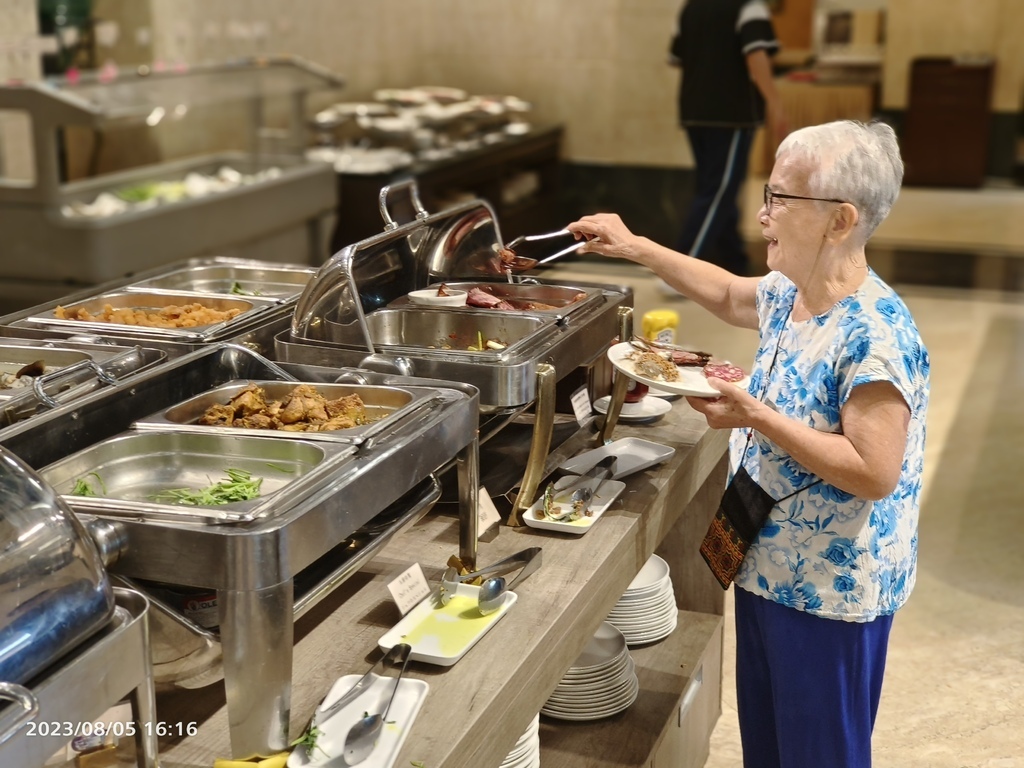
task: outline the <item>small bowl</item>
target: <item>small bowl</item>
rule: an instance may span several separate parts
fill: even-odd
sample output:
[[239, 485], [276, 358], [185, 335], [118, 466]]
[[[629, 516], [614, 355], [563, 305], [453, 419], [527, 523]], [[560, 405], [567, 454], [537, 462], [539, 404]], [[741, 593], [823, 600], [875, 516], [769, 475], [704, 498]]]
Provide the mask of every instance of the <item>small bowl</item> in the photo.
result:
[[408, 296], [411, 302], [423, 305], [453, 307], [465, 306], [467, 302], [467, 292], [459, 290], [448, 290], [449, 295], [443, 296], [438, 296], [438, 290], [436, 286], [431, 288], [409, 292]]

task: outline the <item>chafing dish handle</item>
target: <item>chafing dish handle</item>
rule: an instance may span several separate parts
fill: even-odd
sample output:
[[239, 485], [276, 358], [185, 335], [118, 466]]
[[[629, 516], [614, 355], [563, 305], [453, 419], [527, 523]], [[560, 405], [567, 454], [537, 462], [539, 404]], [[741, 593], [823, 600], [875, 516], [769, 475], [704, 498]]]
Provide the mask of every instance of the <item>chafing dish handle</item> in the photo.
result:
[[416, 213], [415, 216], [418, 221], [428, 218], [429, 214], [424, 207], [419, 197], [418, 186], [415, 179], [407, 179], [381, 188], [378, 203], [381, 215], [385, 223], [385, 232], [396, 230], [400, 225], [393, 220], [387, 207], [387, 203], [390, 192], [402, 189], [408, 189]]
[[22, 711], [12, 719], [10, 725], [5, 728], [0, 722], [0, 744], [6, 743], [23, 726], [35, 718], [39, 711], [39, 702], [29, 689], [17, 684], [5, 682], [0, 682], [0, 700], [6, 700], [20, 704]]
[[[600, 431], [600, 444], [606, 444], [611, 441], [611, 437], [618, 420], [628, 386], [629, 378], [617, 372], [615, 378], [606, 415]], [[621, 307], [618, 309], [619, 333], [619, 339], [631, 339], [633, 334], [632, 307]]]
[[544, 470], [551, 443], [554, 423], [556, 374], [555, 368], [548, 363], [537, 365], [537, 394], [533, 435], [526, 469], [519, 493], [511, 511], [507, 522], [508, 526], [517, 527], [521, 525], [519, 515], [533, 504], [541, 481], [544, 475]]

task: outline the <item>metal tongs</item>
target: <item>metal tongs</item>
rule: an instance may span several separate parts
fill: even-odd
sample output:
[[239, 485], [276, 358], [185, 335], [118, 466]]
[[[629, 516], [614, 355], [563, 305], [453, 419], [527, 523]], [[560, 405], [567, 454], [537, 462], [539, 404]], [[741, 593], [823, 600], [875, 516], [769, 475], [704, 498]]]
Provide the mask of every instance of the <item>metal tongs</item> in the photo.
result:
[[606, 456], [584, 474], [571, 482], [568, 486], [558, 489], [551, 487], [550, 492], [552, 505], [557, 506], [568, 505], [568, 509], [554, 518], [563, 520], [575, 513], [580, 517], [587, 516], [594, 497], [601, 486], [605, 481], [614, 475], [616, 468], [617, 456]]
[[567, 228], [553, 232], [535, 235], [521, 235], [503, 246], [494, 246], [498, 254], [502, 269], [507, 275], [511, 283], [511, 276], [514, 271], [525, 271], [550, 262], [560, 257], [576, 251], [588, 241], [582, 239], [555, 253], [538, 260], [533, 258], [516, 255], [510, 259], [508, 257], [502, 258], [504, 252], [514, 252], [516, 248], [525, 243], [536, 242], [558, 237], [573, 236]]
[[523, 569], [514, 581], [517, 583], [525, 579], [541, 565], [541, 547], [531, 547], [494, 563], [477, 571], [463, 575], [459, 575], [457, 569], [449, 566], [442, 574], [439, 592], [439, 598], [442, 605], [446, 605], [455, 594], [459, 584], [471, 581], [478, 577], [486, 577], [503, 576], [516, 570]]
[[412, 647], [403, 643], [394, 646], [380, 659], [374, 663], [350, 689], [333, 703], [325, 708], [323, 700], [315, 711], [311, 723], [311, 727], [319, 727], [342, 709], [361, 695], [375, 680], [372, 674], [379, 665], [382, 671], [389, 662], [394, 666], [404, 665], [407, 661]]

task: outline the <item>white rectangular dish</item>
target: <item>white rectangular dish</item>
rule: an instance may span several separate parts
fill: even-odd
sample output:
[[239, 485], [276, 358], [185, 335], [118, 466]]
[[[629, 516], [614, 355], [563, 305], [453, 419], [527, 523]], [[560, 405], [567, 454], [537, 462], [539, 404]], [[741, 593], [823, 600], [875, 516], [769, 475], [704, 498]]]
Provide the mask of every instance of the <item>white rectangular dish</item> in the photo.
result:
[[[592, 500], [591, 515], [572, 521], [558, 521], [549, 519], [543, 516], [543, 492], [538, 500], [523, 515], [523, 522], [528, 526], [539, 529], [556, 531], [576, 535], [583, 535], [589, 530], [612, 504], [625, 487], [624, 483], [614, 480], [607, 480], [600, 485]], [[555, 484], [556, 491], [573, 483], [576, 479], [571, 476], [566, 476], [558, 480]], [[536, 516], [539, 511], [542, 517]]]
[[[340, 768], [347, 765], [343, 756], [345, 740], [352, 726], [367, 713], [383, 712], [393, 691], [395, 695], [387, 714], [386, 722], [374, 749], [361, 765], [365, 768], [391, 768], [420, 710], [429, 690], [429, 685], [425, 681], [403, 677], [394, 690], [395, 676], [375, 676], [375, 680], [356, 698], [325, 722], [319, 725], [320, 733], [311, 754], [302, 746], [293, 749], [287, 761], [287, 768]], [[341, 677], [334, 684], [321, 705], [327, 707], [351, 689], [362, 676], [353, 674]]]
[[397, 624], [379, 639], [378, 644], [385, 651], [400, 643], [407, 643], [413, 648], [409, 659], [444, 666], [451, 666], [464, 656], [497, 621], [501, 619], [517, 599], [516, 593], [509, 591], [505, 592], [504, 601], [498, 610], [485, 616], [480, 613], [477, 607], [479, 587], [459, 583], [455, 594], [446, 606], [441, 606], [436, 591], [417, 605]]
[[576, 474], [583, 474], [596, 465], [599, 461], [607, 456], [614, 455], [617, 459], [612, 479], [617, 480], [655, 465], [671, 457], [676, 452], [674, 448], [639, 438], [631, 437], [617, 440], [595, 449], [589, 450], [579, 454], [560, 465], [562, 470]]

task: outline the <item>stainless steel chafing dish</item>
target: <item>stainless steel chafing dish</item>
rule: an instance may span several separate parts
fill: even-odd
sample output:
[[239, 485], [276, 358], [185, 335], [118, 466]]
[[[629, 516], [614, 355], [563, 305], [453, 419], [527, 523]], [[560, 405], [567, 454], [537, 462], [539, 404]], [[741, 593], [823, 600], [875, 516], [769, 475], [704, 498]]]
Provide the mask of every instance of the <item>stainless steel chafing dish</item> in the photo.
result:
[[[157, 731], [152, 725], [157, 722], [148, 630], [149, 603], [143, 595], [128, 589], [114, 588], [113, 593], [113, 616], [95, 635], [68, 655], [46, 669], [26, 686], [0, 685], [0, 699], [13, 701], [21, 709], [13, 716], [13, 707], [6, 710], [4, 719], [0, 724], [0, 764], [7, 766], [41, 766], [70, 740], [59, 724], [71, 723], [82, 724], [96, 723], [110, 707], [127, 697], [132, 708], [132, 723], [122, 723], [124, 734], [134, 727], [137, 768], [158, 768]], [[41, 725], [30, 733], [25, 726], [34, 721]]]
[[0, 390], [0, 437], [4, 434], [3, 430], [11, 425], [66, 404], [104, 387], [114, 385], [137, 373], [160, 363], [166, 359], [166, 354], [156, 349], [93, 344], [69, 340], [53, 341], [7, 338], [0, 345], [0, 369], [6, 372], [15, 371], [26, 364], [38, 361], [44, 364], [44, 372], [38, 376], [29, 378], [23, 386]]
[[[532, 504], [550, 444], [553, 425], [555, 383], [568, 374], [601, 358], [631, 308], [632, 292], [617, 287], [549, 285], [534, 278], [507, 278], [495, 253], [503, 241], [495, 214], [488, 203], [478, 199], [431, 215], [422, 208], [413, 182], [383, 188], [379, 207], [385, 223], [385, 232], [341, 249], [318, 272], [298, 301], [290, 330], [275, 337], [276, 359], [287, 362], [354, 367], [470, 383], [479, 389], [482, 411], [503, 419], [536, 403], [537, 416], [533, 447], [516, 505], [516, 513]], [[440, 282], [459, 285], [486, 285], [495, 291], [524, 295], [547, 291], [550, 297], [560, 295], [563, 306], [556, 309], [497, 311], [467, 307], [454, 309], [405, 305], [408, 292]], [[417, 217], [405, 225], [396, 224], [388, 210], [389, 195], [399, 187], [408, 187]], [[479, 338], [493, 338], [507, 345], [501, 349], [471, 352], [465, 349]]]
[[[332, 168], [322, 162], [305, 160], [307, 137], [303, 118], [307, 93], [342, 87], [344, 81], [321, 67], [294, 57], [264, 57], [151, 72], [148, 66], [111, 73], [82, 73], [78, 78], [50, 78], [47, 82], [6, 83], [0, 86], [0, 109], [31, 113], [32, 139], [25, 153], [33, 166], [32, 178], [25, 184], [0, 185], [0, 273], [37, 301], [57, 295], [69, 281], [82, 286], [112, 280], [141, 269], [150, 269], [182, 258], [232, 250], [239, 253], [264, 253], [277, 261], [277, 253], [292, 253], [299, 261], [318, 266], [324, 257], [330, 219], [337, 206], [337, 185]], [[139, 131], [147, 141], [159, 123], [161, 134], [188, 137], [203, 135], [203, 121], [232, 122], [228, 147], [221, 142], [213, 152], [187, 140], [178, 147], [193, 155], [63, 183], [59, 159], [85, 150], [70, 138], [59, 152], [58, 139], [67, 125], [99, 136], [89, 142], [97, 153], [99, 138]], [[158, 183], [179, 184], [172, 203], [170, 198], [156, 205], [155, 197], [117, 213], [95, 211], [96, 217], [73, 215], [99, 198], [125, 200]], [[179, 197], [198, 176], [227, 176], [245, 181], [230, 188], [202, 186], [190, 197]], [[273, 102], [276, 116], [272, 130], [264, 120], [269, 111], [262, 106]], [[140, 133], [131, 133], [120, 141], [138, 141]], [[265, 243], [285, 244], [283, 249]]]
[[[292, 385], [304, 379], [326, 389], [334, 385], [338, 370], [311, 369], [309, 380], [290, 373], [245, 348], [212, 344], [131, 379], [131, 383], [86, 397], [78, 408], [41, 416], [35, 425], [13, 425], [0, 440], [63, 491], [83, 472], [109, 476], [113, 498], [63, 497], [80, 514], [111, 523], [124, 541], [111, 572], [124, 582], [144, 588], [151, 582], [216, 591], [218, 633], [192, 626], [182, 617], [161, 617], [196, 640], [197, 663], [215, 666], [218, 653], [226, 689], [233, 755], [244, 756], [287, 748], [294, 625], [281, 617], [302, 615], [356, 570], [362, 561], [349, 558], [346, 541], [368, 522], [387, 512], [400, 527], [428, 511], [440, 495], [439, 471], [456, 465], [460, 497], [460, 551], [471, 560], [475, 553], [476, 531], [478, 400], [472, 387], [399, 377], [362, 384], [368, 400], [375, 389], [389, 402], [389, 415], [363, 431], [354, 430], [350, 442], [316, 439], [315, 434], [252, 430], [243, 436], [229, 430], [174, 421], [175, 406], [232, 382], [253, 381]], [[265, 504], [226, 505], [234, 509], [178, 507], [137, 498], [156, 488], [188, 483], [203, 462], [214, 472], [212, 455], [224, 453], [221, 461], [276, 464], [281, 459], [301, 468], [301, 476], [275, 486]], [[157, 663], [157, 679], [175, 680]], [[183, 678], [196, 674], [193, 668], [180, 670]], [[370, 557], [375, 549], [369, 546], [358, 555]], [[202, 682], [219, 679], [215, 669]], [[135, 428], [145, 419], [153, 429]], [[304, 578], [315, 569], [316, 580]]]
[[[119, 344], [134, 342], [161, 350], [170, 356], [179, 356], [211, 344], [227, 341], [244, 344], [258, 352], [270, 352], [273, 347], [273, 336], [289, 325], [293, 308], [315, 270], [298, 264], [273, 264], [253, 260], [222, 257], [208, 257], [189, 260], [143, 272], [133, 278], [117, 280], [95, 288], [0, 317], [0, 336], [30, 338], [67, 338]], [[59, 319], [55, 313], [57, 306], [73, 309], [83, 308], [96, 315], [106, 305], [154, 310], [167, 306], [193, 303], [214, 309], [240, 309], [239, 315], [226, 321], [190, 328], [155, 328], [104, 322]]]

